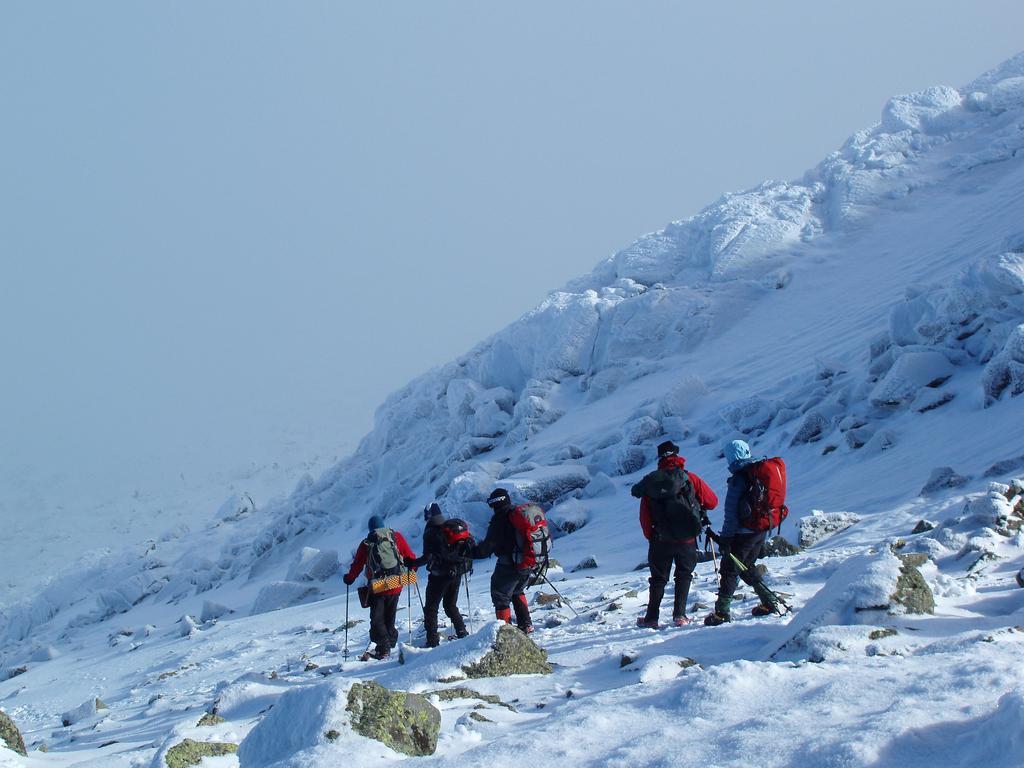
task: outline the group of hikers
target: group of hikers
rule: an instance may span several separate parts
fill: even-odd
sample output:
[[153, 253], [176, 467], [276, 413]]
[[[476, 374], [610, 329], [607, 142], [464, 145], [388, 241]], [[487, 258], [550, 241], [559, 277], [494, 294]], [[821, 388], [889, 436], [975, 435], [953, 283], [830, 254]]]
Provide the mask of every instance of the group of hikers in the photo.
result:
[[[771, 529], [779, 527], [789, 512], [785, 505], [786, 471], [782, 458], [753, 457], [746, 441], [733, 440], [723, 450], [730, 471], [721, 530], [715, 534], [706, 512], [718, 507], [718, 495], [698, 476], [688, 470], [676, 444], [668, 440], [657, 446], [658, 466], [632, 487], [631, 494], [640, 500], [640, 528], [648, 541], [649, 597], [646, 612], [637, 619], [637, 626], [658, 629], [662, 599], [674, 566], [673, 623], [679, 627], [690, 623], [686, 608], [701, 533], [719, 572], [719, 588], [714, 610], [704, 618], [704, 625], [714, 626], [731, 621], [731, 603], [740, 579], [752, 587], [760, 602], [751, 612], [756, 617], [782, 612], [783, 603], [764, 582], [755, 566]], [[463, 519], [446, 518], [436, 501], [424, 509], [423, 555], [417, 557], [401, 533], [386, 526], [380, 515], [370, 517], [367, 536], [360, 544], [343, 582], [349, 587], [364, 572], [368, 583], [359, 588], [361, 605], [370, 609], [370, 641], [374, 648], [363, 653], [362, 660], [387, 658], [399, 640], [396, 617], [403, 588], [417, 586], [416, 569], [426, 567], [429, 574], [422, 606], [427, 647], [439, 645], [438, 612], [442, 606], [454, 629], [453, 639], [470, 634], [457, 603], [463, 583], [469, 600], [468, 576], [475, 560], [497, 556], [489, 587], [496, 618], [515, 625], [526, 634], [534, 631], [525, 589], [546, 580], [551, 540], [544, 510], [532, 503], [515, 505], [506, 489], [497, 487], [486, 501], [492, 513], [484, 539], [475, 541]], [[721, 567], [715, 554], [713, 542], [719, 547]]]

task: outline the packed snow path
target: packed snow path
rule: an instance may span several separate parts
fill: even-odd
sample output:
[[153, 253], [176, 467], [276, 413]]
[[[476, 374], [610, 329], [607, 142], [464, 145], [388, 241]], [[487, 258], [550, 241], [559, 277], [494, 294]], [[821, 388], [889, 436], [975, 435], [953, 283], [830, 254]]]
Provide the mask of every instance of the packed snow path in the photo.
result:
[[[294, 692], [273, 738], [286, 741], [316, 715], [300, 704], [303, 697], [347, 678], [376, 679], [388, 687], [423, 692], [464, 685], [505, 705], [468, 698], [436, 703], [444, 713], [438, 751], [427, 764], [506, 765], [524, 759], [571, 765], [666, 765], [680, 760], [707, 765], [936, 765], [1020, 766], [1020, 717], [1024, 712], [1020, 656], [1024, 648], [1024, 593], [1013, 577], [1024, 564], [1023, 536], [993, 536], [1001, 508], [997, 493], [925, 501], [862, 521], [796, 557], [766, 559], [773, 588], [786, 593], [798, 612], [789, 618], [754, 619], [748, 611], [758, 601], [743, 588], [730, 626], [638, 629], [634, 622], [646, 601], [646, 572], [610, 573], [601, 568], [555, 577], [555, 585], [584, 615], [576, 619], [565, 605], [534, 606], [537, 641], [549, 651], [554, 674], [440, 683], [438, 678], [490, 625], [484, 573], [473, 580], [475, 636], [430, 650], [406, 647], [405, 661], [361, 662], [351, 660], [366, 643], [366, 621], [349, 629], [350, 661], [343, 657], [344, 597], [247, 617], [226, 616], [191, 628], [180, 623], [159, 627], [95, 626], [74, 644], [1, 685], [2, 704], [22, 725], [29, 748], [45, 743], [50, 751], [21, 760], [5, 752], [0, 765], [73, 765], [144, 766], [181, 738], [239, 743], [286, 691]], [[853, 561], [877, 562], [898, 537], [904, 550], [931, 553], [925, 572], [938, 600], [934, 616], [854, 611], [858, 601], [873, 602], [875, 585]], [[250, 761], [242, 765], [377, 765], [401, 758], [380, 745], [353, 735], [337, 743], [321, 738], [282, 762]], [[714, 600], [715, 580], [711, 563], [703, 563], [691, 591], [692, 615], [700, 619]], [[59, 715], [99, 696], [108, 706], [62, 728]], [[937, 526], [930, 531], [910, 535], [909, 521], [925, 517]], [[215, 705], [223, 723], [198, 728], [198, 720]], [[208, 758], [204, 765], [239, 765], [237, 757]], [[422, 643], [418, 608], [414, 635]]]

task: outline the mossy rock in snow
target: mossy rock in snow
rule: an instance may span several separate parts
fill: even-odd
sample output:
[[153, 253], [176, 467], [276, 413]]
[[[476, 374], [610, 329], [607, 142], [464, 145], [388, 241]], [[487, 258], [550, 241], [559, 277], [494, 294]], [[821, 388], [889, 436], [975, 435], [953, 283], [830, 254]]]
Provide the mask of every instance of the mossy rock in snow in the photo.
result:
[[475, 663], [462, 668], [468, 678], [496, 677], [523, 674], [548, 674], [553, 671], [547, 660], [547, 653], [533, 642], [527, 635], [510, 625], [500, 627], [491, 650]]
[[909, 614], [933, 614], [935, 607], [935, 600], [931, 589], [918, 569], [927, 560], [927, 556], [920, 554], [897, 555], [901, 561], [900, 575], [897, 581], [895, 590], [891, 597], [892, 603], [901, 605]]
[[422, 695], [387, 689], [375, 682], [369, 681], [354, 684], [348, 694], [347, 711], [351, 712], [351, 726], [356, 733], [378, 741], [398, 752], [413, 756], [432, 755], [436, 749], [441, 719], [439, 711]]
[[189, 739], [185, 739], [169, 749], [165, 757], [165, 762], [168, 768], [187, 768], [200, 765], [204, 757], [215, 757], [237, 753], [238, 745], [225, 742], [199, 742]]
[[226, 720], [215, 712], [206, 712], [197, 723], [197, 727], [211, 727], [226, 722]]
[[791, 543], [784, 537], [780, 535], [776, 535], [771, 538], [765, 543], [762, 555], [765, 557], [784, 557], [796, 555], [801, 551], [799, 547]]
[[0, 709], [0, 740], [10, 749], [23, 756], [27, 756], [25, 744], [21, 733], [11, 718], [4, 712]]
[[514, 707], [493, 694], [483, 694], [468, 688], [460, 686], [454, 688], [440, 689], [429, 692], [425, 695], [437, 695], [441, 701], [451, 701], [459, 699], [474, 699], [502, 707], [514, 712], [517, 710]]

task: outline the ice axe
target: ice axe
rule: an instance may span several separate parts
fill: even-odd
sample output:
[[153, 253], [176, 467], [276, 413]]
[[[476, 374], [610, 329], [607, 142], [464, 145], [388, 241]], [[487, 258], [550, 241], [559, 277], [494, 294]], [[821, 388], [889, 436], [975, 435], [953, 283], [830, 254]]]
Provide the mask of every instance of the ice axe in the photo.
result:
[[[768, 587], [760, 578], [758, 581], [776, 603], [774, 607], [775, 612], [780, 616], [782, 616], [792, 612], [792, 608], [775, 592]], [[749, 570], [745, 564], [730, 551], [729, 556], [742, 573]], [[780, 611], [777, 607], [781, 605], [785, 610]]]
[[545, 574], [541, 574], [545, 583], [552, 588], [560, 600], [564, 602], [578, 618], [581, 615], [574, 607], [559, 591], [550, 581]]

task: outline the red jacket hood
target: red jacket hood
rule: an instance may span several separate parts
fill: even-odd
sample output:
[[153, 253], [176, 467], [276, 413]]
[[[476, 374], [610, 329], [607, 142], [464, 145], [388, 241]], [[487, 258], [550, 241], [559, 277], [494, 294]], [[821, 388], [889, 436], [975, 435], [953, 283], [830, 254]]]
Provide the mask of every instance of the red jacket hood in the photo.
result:
[[663, 470], [675, 468], [681, 469], [685, 469], [686, 458], [676, 455], [664, 457], [658, 461], [658, 469]]

